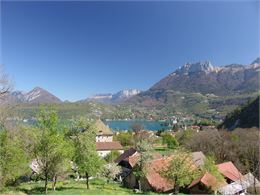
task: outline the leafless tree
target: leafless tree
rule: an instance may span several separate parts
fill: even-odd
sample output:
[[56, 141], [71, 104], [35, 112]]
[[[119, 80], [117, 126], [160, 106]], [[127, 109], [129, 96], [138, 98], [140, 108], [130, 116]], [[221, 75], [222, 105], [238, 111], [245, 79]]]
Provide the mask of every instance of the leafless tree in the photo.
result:
[[5, 66], [0, 64], [0, 105], [1, 103], [0, 112], [0, 123], [2, 126], [6, 126], [8, 121], [7, 120], [7, 119], [11, 114], [13, 111], [13, 105], [6, 105], [3, 103], [8, 97], [9, 92], [12, 90], [12, 86], [11, 81], [8, 75], [5, 72], [4, 67]]
[[4, 66], [2, 65], [0, 65], [0, 98], [3, 98], [11, 89], [11, 83], [9, 77], [5, 72], [4, 70]]

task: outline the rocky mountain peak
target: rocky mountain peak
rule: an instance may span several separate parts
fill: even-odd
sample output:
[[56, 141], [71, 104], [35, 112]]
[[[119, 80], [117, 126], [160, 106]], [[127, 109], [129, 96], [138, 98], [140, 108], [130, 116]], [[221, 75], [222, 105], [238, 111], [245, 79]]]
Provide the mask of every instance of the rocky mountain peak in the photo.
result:
[[40, 87], [35, 87], [35, 88], [28, 92], [18, 91], [11, 91], [4, 100], [0, 101], [0, 105], [3, 104], [8, 104], [27, 103], [33, 104], [37, 103], [38, 104], [61, 103], [62, 101], [54, 95], [49, 92], [46, 90]]
[[97, 94], [91, 97], [86, 99], [87, 100], [80, 100], [83, 101], [94, 101], [102, 103], [110, 104], [114, 104], [123, 102], [128, 99], [140, 93], [141, 91], [137, 89], [125, 89], [113, 94], [111, 93], [107, 93]]
[[260, 57], [256, 58], [251, 64], [251, 65], [256, 64], [260, 64]]
[[26, 94], [25, 93], [25, 97], [26, 101], [30, 102], [36, 99], [45, 93], [49, 93], [47, 91], [39, 87], [35, 87], [35, 88], [31, 90], [31, 91]]
[[141, 91], [137, 89], [124, 89], [126, 90], [122, 90], [115, 94], [113, 95], [116, 96], [123, 98], [127, 98], [131, 97], [140, 93]]
[[182, 74], [190, 74], [199, 72], [203, 72], [208, 73], [212, 71], [214, 71], [215, 68], [214, 67], [211, 63], [210, 61], [199, 61], [201, 62], [191, 63], [187, 63], [185, 64], [176, 71], [177, 73]]

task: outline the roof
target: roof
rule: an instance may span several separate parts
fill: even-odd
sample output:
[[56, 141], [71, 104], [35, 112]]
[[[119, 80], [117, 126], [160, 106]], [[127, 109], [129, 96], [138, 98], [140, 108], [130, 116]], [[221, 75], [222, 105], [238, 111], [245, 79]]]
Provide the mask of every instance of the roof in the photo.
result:
[[[174, 155], [171, 156], [166, 157], [162, 157], [151, 161], [146, 165], [148, 169], [147, 170], [146, 178], [151, 187], [157, 192], [167, 192], [173, 189], [175, 185], [164, 177], [160, 175], [160, 172], [165, 170], [170, 164], [173, 158], [174, 160]], [[187, 162], [191, 162], [191, 168], [197, 169], [196, 168], [198, 167], [194, 165], [192, 160], [190, 158], [186, 158]]]
[[242, 174], [239, 171], [231, 161], [223, 163], [217, 165], [218, 169], [222, 174], [225, 177], [233, 181], [234, 181], [238, 180], [242, 178]]
[[194, 152], [191, 154], [193, 159], [194, 164], [198, 167], [202, 167], [204, 164], [205, 158], [205, 154], [204, 156], [203, 152], [199, 151], [198, 152]]
[[224, 185], [228, 183], [224, 182], [225, 183], [219, 183], [216, 178], [216, 177], [207, 172], [203, 175], [203, 176], [193, 181], [188, 187], [189, 188], [191, 188], [199, 183], [201, 183], [205, 185], [205, 186], [210, 188], [214, 191], [218, 189], [219, 187]]
[[233, 183], [230, 184], [223, 187], [218, 190], [222, 195], [230, 195], [235, 194], [245, 189], [241, 184], [233, 182]]
[[254, 175], [253, 174], [249, 172], [248, 174], [247, 172], [247, 174], [243, 176], [243, 179], [248, 182], [252, 185], [254, 185], [258, 187], [260, 187], [260, 183], [258, 179], [254, 177]]
[[119, 163], [123, 160], [131, 156], [136, 153], [136, 150], [134, 148], [130, 148], [127, 150], [118, 157], [115, 161], [115, 163]]
[[121, 144], [119, 143], [121, 142], [115, 141], [111, 142], [96, 142], [96, 147], [97, 151], [110, 150], [123, 150], [123, 148]]
[[162, 171], [170, 162], [172, 158], [170, 157], [162, 157], [164, 158], [157, 159], [150, 161], [147, 165], [147, 171], [146, 178], [151, 187], [157, 192], [166, 192], [171, 190], [174, 188], [174, 184], [173, 184], [168, 180], [160, 175], [160, 171]]
[[132, 168], [133, 167], [134, 167], [137, 162], [138, 162], [139, 156], [141, 154], [138, 153], [133, 154], [132, 156], [130, 156], [123, 160], [124, 161], [128, 162]]
[[250, 187], [250, 186], [254, 185], [254, 181], [257, 187], [258, 185], [258, 188], [260, 184], [258, 180], [250, 173], [249, 173], [245, 175], [241, 178], [241, 179], [234, 182], [230, 184], [224, 186], [218, 190], [220, 193], [224, 195], [235, 194]]
[[95, 123], [95, 125], [97, 129], [97, 135], [113, 135], [113, 133], [110, 129], [110, 128], [105, 125], [99, 118]]
[[[137, 152], [133, 155], [128, 157], [129, 158], [124, 159], [124, 161], [126, 161], [132, 166], [130, 167], [134, 167], [137, 162], [138, 162], [140, 154]], [[152, 157], [153, 161], [154, 159], [158, 159], [162, 158], [162, 155], [158, 153], [154, 153], [153, 155], [152, 153]]]
[[[134, 167], [136, 163], [137, 163], [139, 158], [139, 153], [133, 148], [131, 148], [127, 150], [116, 159], [115, 162], [119, 164], [119, 163], [123, 161], [128, 162], [131, 167]], [[158, 153], [155, 153], [152, 155], [152, 159], [157, 159], [162, 158], [162, 155]]]

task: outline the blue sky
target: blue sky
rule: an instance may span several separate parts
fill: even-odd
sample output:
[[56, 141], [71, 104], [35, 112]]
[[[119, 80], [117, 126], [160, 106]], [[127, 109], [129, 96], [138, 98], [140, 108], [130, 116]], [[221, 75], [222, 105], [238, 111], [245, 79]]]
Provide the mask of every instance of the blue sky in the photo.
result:
[[114, 92], [127, 88], [136, 88], [145, 90], [186, 62], [193, 62], [203, 60], [209, 60], [215, 65], [224, 65], [232, 63], [250, 64], [259, 54], [259, 1], [222, 1], [218, 2], [212, 1], [194, 1], [134, 2], [93, 2], [89, 1], [73, 2], [39, 2], [35, 1], [25, 2], [1, 1], [1, 61], [5, 66], [6, 71], [14, 81], [15, 89], [28, 91], [36, 86], [40, 86], [50, 91], [63, 100], [76, 100], [85, 98], [96, 93], [107, 92]]

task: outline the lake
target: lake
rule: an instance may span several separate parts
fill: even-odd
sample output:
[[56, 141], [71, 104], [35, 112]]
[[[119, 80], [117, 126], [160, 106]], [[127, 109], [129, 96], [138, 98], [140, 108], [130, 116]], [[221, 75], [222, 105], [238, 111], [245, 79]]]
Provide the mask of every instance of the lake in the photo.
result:
[[109, 128], [110, 128], [116, 131], [123, 130], [131, 130], [132, 125], [134, 124], [138, 124], [142, 125], [145, 130], [151, 130], [153, 131], [165, 129], [169, 129], [171, 127], [166, 126], [165, 122], [156, 121], [142, 120], [110, 120], [108, 121], [104, 121], [105, 124], [109, 126]]

